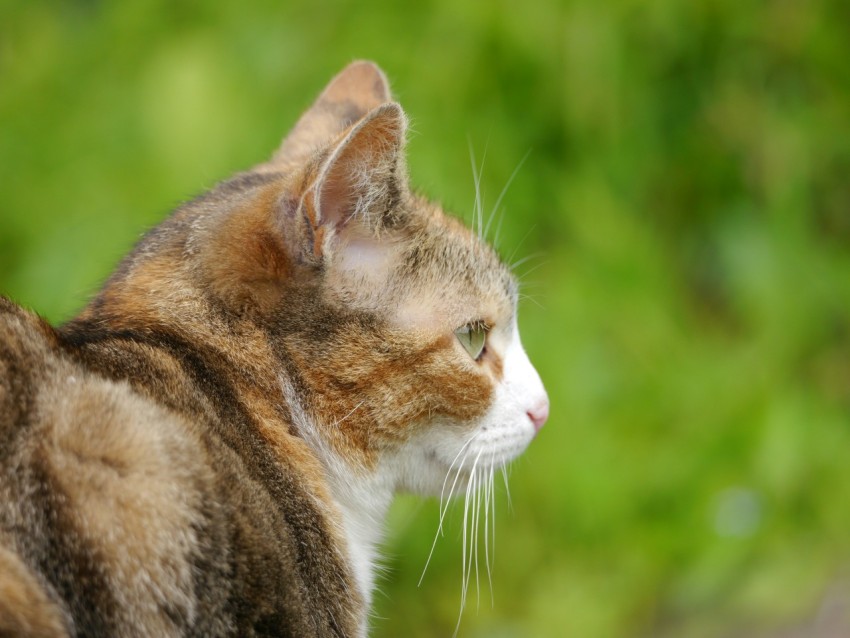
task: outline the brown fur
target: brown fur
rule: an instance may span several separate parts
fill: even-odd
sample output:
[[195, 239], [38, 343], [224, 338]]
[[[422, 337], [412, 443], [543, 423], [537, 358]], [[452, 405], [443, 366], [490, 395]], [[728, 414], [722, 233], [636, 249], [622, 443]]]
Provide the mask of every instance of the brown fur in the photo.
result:
[[[462, 424], [486, 412], [503, 369], [500, 357], [489, 353], [478, 366], [461, 351], [450, 331], [474, 319], [506, 323], [513, 314], [515, 283], [489, 248], [435, 206], [407, 191], [403, 157], [405, 115], [390, 99], [385, 77], [373, 64], [356, 62], [336, 78], [299, 122], [271, 161], [228, 181], [180, 209], [142, 240], [81, 315], [58, 330], [0, 297], [0, 635], [67, 636], [96, 635], [233, 635], [354, 636], [365, 631], [367, 608], [355, 584], [337, 506], [331, 495], [319, 453], [296, 427], [292, 410], [306, 411], [332, 449], [354, 469], [368, 470], [437, 415]], [[298, 396], [297, 407], [285, 400], [282, 383]]]
[[52, 638], [66, 635], [61, 609], [51, 601], [37, 578], [16, 554], [0, 545], [0, 636], [29, 636], [33, 638]]

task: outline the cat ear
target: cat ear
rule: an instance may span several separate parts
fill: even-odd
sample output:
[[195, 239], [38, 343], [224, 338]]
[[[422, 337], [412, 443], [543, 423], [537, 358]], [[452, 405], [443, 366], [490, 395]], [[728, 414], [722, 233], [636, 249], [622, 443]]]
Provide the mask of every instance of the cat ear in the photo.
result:
[[304, 113], [292, 131], [285, 139], [269, 163], [273, 167], [283, 167], [308, 158], [317, 149], [322, 148], [341, 132], [362, 118], [375, 108], [392, 100], [386, 76], [376, 64], [368, 61], [355, 61], [342, 70], [328, 85], [310, 109]]
[[397, 103], [387, 103], [371, 111], [346, 133], [331, 150], [318, 169], [315, 179], [302, 195], [299, 208], [309, 227], [310, 251], [313, 258], [326, 257], [331, 250], [334, 240], [344, 233], [352, 234], [356, 229], [361, 236], [375, 235], [383, 228], [393, 226], [398, 222], [399, 206], [406, 188], [406, 180], [403, 148], [407, 124], [406, 115]]

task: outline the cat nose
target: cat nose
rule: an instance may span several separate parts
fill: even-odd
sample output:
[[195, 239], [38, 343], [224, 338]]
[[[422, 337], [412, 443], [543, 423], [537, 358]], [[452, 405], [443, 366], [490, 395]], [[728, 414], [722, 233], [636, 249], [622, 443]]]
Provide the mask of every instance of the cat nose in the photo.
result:
[[536, 434], [544, 426], [549, 414], [549, 403], [548, 398], [542, 398], [534, 407], [527, 411], [527, 414], [534, 426]]

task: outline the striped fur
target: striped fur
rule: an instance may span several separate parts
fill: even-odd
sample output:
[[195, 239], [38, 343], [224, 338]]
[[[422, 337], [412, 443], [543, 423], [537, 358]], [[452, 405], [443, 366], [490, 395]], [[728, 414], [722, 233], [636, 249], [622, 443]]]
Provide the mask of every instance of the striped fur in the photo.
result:
[[[497, 465], [518, 454], [532, 438], [545, 394], [526, 358], [506, 369], [511, 352], [521, 352], [515, 326], [516, 283], [492, 250], [463, 226], [408, 190], [403, 154], [406, 119], [377, 66], [354, 62], [333, 80], [270, 161], [225, 182], [176, 211], [141, 241], [79, 316], [59, 329], [0, 297], [0, 636], [210, 636], [221, 635], [364, 636], [381, 521], [393, 494], [401, 489], [436, 494], [445, 475], [468, 471], [451, 465], [451, 455], [474, 434], [493, 441], [492, 462]], [[484, 354], [474, 361], [455, 340], [453, 330], [479, 320], [491, 328]]]

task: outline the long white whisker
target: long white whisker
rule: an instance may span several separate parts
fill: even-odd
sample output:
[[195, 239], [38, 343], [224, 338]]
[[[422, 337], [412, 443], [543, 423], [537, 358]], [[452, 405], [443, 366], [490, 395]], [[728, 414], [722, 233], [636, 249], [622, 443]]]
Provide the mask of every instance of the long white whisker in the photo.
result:
[[485, 563], [490, 587], [492, 590], [492, 580], [490, 568], [489, 534], [489, 525], [490, 503], [491, 494], [490, 493], [490, 483], [489, 479], [490, 473], [490, 468], [487, 468], [487, 479], [484, 483], [484, 488], [485, 492], [484, 497], [484, 519]]
[[365, 401], [365, 399], [359, 403], [348, 413], [344, 416], [335, 422], [332, 427], [336, 427], [340, 425], [344, 421], [348, 418], [358, 409], [362, 406]]
[[467, 523], [469, 523], [470, 542], [469, 547], [470, 550], [469, 557], [468, 569], [464, 570], [463, 602], [465, 603], [469, 580], [471, 576], [472, 558], [474, 523], [474, 515], [475, 497], [477, 492], [478, 484], [477, 465], [483, 450], [478, 453], [474, 462], [471, 474], [471, 479], [467, 490], [466, 505], [472, 505], [473, 509], [469, 513], [469, 518], [467, 521], [467, 507], [465, 507], [464, 518], [464, 534], [466, 537], [467, 529]]
[[494, 511], [495, 503], [493, 497], [493, 456], [492, 454], [489, 466], [487, 470], [487, 480], [485, 484], [485, 525], [484, 529], [485, 551], [485, 561], [491, 598], [491, 606], [494, 606], [493, 591], [492, 572], [490, 542], [490, 534], [495, 526], [495, 518], [493, 518], [493, 523], [491, 527], [490, 522], [491, 511]]
[[545, 310], [545, 308], [534, 296], [524, 295], [520, 295], [519, 300], [526, 300], [526, 299], [530, 301], [540, 308]]
[[547, 265], [549, 261], [543, 261], [530, 268], [525, 272], [518, 276], [520, 281], [529, 275], [543, 266]]
[[467, 578], [467, 547], [468, 521], [470, 494], [475, 482], [475, 476], [473, 472], [470, 478], [466, 493], [464, 507], [462, 541], [462, 579], [461, 614], [466, 603]]
[[517, 165], [500, 193], [492, 209], [490, 217], [484, 229], [484, 236], [487, 236], [493, 218], [498, 210], [502, 200], [511, 184], [514, 179], [530, 154], [532, 149], [529, 149]]
[[508, 263], [512, 262], [516, 254], [519, 250], [524, 242], [535, 228], [536, 224], [530, 227], [523, 236], [519, 243], [517, 245], [512, 252], [510, 256], [506, 261]]
[[[460, 449], [451, 464], [445, 478], [442, 486], [440, 499], [438, 529], [417, 586], [421, 586], [426, 572], [435, 549], [438, 538], [443, 535], [443, 522], [451, 501], [451, 498], [460, 476], [460, 468], [469, 452], [468, 447], [477, 434], [473, 433]], [[444, 505], [443, 498], [447, 482], [455, 465], [466, 449], [467, 451], [459, 466]]]
[[509, 268], [512, 270], [527, 262], [532, 259], [539, 258], [537, 257], [545, 256], [546, 253], [542, 252], [535, 252], [537, 253], [532, 253], [518, 260], [510, 265]]
[[481, 180], [486, 160], [489, 143], [489, 135], [482, 157], [481, 167], [476, 167], [475, 157], [472, 142], [468, 137], [468, 142], [475, 186], [475, 204], [473, 214], [473, 228], [477, 228], [478, 237], [483, 239], [483, 197], [481, 193]]
[[531, 299], [538, 300], [542, 296], [541, 293], [534, 292], [534, 293], [530, 292], [526, 292], [524, 288], [521, 288], [518, 296], [518, 300]]
[[442, 508], [440, 514], [440, 522], [437, 530], [442, 534], [442, 522], [446, 514], [451, 503], [452, 496], [453, 496], [455, 487], [460, 477], [461, 468], [465, 462], [472, 448], [469, 448], [458, 466], [455, 476], [455, 478], [449, 491], [445, 504]]
[[462, 562], [463, 560], [461, 603], [457, 623], [454, 634], [456, 637], [460, 624], [463, 611], [465, 607], [469, 579], [471, 572], [472, 547], [471, 538], [469, 548], [470, 552], [469, 559], [467, 563], [467, 548], [468, 526], [470, 522], [469, 509], [471, 495], [476, 488], [476, 469], [483, 450], [480, 450], [474, 461], [470, 474], [470, 480], [467, 489], [464, 506], [463, 543]]
[[445, 509], [443, 506], [443, 495], [447, 481], [455, 464], [460, 456], [464, 451], [476, 437], [478, 433], [473, 433], [473, 435], [465, 442], [452, 462], [448, 471], [441, 490], [440, 507], [440, 518], [438, 531], [442, 529], [442, 522], [450, 500], [452, 493], [460, 475], [460, 468], [465, 460], [465, 454], [464, 458], [458, 466], [458, 471], [455, 475], [455, 479], [449, 492], [449, 496], [446, 500]]
[[504, 480], [508, 504], [508, 510], [512, 512], [513, 510], [512, 502], [509, 489], [507, 473], [506, 466], [502, 466], [501, 470]]
[[[492, 526], [491, 530], [492, 538], [491, 560], [493, 565], [495, 565], [495, 552], [496, 508], [496, 497], [494, 475], [495, 477], [495, 467], [491, 465], [490, 472], [490, 485], [492, 504]], [[491, 606], [495, 606], [494, 597], [494, 591], [491, 586]]]
[[500, 237], [501, 231], [503, 224], [504, 219], [504, 215], [499, 215], [497, 224], [494, 236], [493, 243], [497, 250], [499, 249]]
[[471, 138], [468, 138], [468, 142], [473, 179], [475, 191], [475, 198], [473, 206], [472, 227], [475, 228], [477, 223], [477, 214], [479, 209], [480, 193], [478, 181], [478, 170]]
[[472, 227], [474, 230], [480, 225], [478, 219], [481, 209], [480, 194], [480, 179], [477, 165], [475, 159], [474, 151], [472, 145], [471, 140], [469, 140], [469, 148], [475, 193], [475, 198], [473, 206]]
[[470, 555], [475, 557], [475, 609], [481, 609], [481, 581], [478, 575], [478, 523], [481, 512], [481, 479], [483, 477], [476, 475], [476, 485], [475, 494], [473, 494], [473, 501], [474, 507], [472, 511], [472, 544], [475, 551]]
[[496, 483], [495, 479], [496, 471], [496, 467], [490, 467], [490, 489], [493, 490], [493, 549], [491, 553], [494, 566], [496, 563]]

